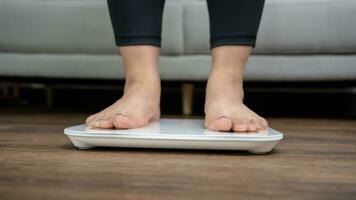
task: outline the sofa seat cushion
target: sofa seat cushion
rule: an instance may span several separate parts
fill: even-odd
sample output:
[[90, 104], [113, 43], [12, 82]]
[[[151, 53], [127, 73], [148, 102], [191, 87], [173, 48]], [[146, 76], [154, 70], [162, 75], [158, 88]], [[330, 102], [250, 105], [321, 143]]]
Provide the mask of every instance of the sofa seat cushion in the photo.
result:
[[[0, 76], [59, 78], [107, 79], [124, 79], [124, 69], [120, 57], [116, 55], [74, 54], [70, 55], [66, 54], [32, 54], [4, 53], [0, 55]], [[277, 55], [273, 56], [267, 55], [252, 55], [247, 64], [244, 79], [247, 81], [303, 81], [307, 80], [312, 81], [347, 80], [356, 80], [356, 55], [321, 55], [317, 56], [313, 55], [298, 56], [292, 55]], [[210, 55], [187, 55], [185, 56], [162, 56], [160, 59], [160, 71], [162, 80], [193, 80], [202, 81], [206, 80], [208, 76], [211, 59]]]

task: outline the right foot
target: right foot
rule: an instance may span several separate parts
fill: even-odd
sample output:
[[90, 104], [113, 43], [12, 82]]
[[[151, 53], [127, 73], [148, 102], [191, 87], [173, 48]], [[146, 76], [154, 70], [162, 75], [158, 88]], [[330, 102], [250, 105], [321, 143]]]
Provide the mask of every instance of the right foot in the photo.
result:
[[89, 127], [96, 128], [102, 128], [109, 129], [113, 128], [120, 129], [137, 128], [145, 126], [150, 122], [159, 120], [160, 116], [160, 86], [159, 81], [155, 83], [150, 83], [142, 81], [143, 82], [127, 83], [125, 84], [125, 88], [123, 96], [113, 104], [105, 109], [97, 113], [90, 116], [86, 119], [86, 123]]
[[161, 90], [159, 73], [158, 68], [158, 61], [159, 49], [158, 47], [144, 45], [134, 46], [119, 47], [124, 64], [126, 81], [123, 96], [112, 105], [100, 112], [90, 116], [86, 119], [86, 123], [89, 127], [110, 129], [113, 128], [121, 129], [136, 128], [142, 127], [146, 125], [150, 122], [159, 120], [160, 116], [160, 94]]

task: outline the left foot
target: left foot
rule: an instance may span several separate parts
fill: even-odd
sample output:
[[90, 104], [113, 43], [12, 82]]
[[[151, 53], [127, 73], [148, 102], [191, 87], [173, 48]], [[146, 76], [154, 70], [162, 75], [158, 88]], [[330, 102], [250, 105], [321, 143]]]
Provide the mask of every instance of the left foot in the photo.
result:
[[243, 73], [245, 65], [252, 48], [245, 46], [222, 46], [213, 48], [212, 53], [213, 58], [212, 69], [210, 73], [206, 89], [205, 112], [205, 125], [209, 130], [216, 131], [254, 132], [268, 129], [268, 122], [243, 104], [243, 98], [244, 94], [243, 89]]
[[232, 76], [231, 77], [232, 72], [216, 70], [210, 74], [206, 90], [205, 113], [205, 126], [212, 131], [223, 131], [246, 132], [255, 132], [264, 130], [269, 126], [266, 120], [258, 115], [246, 106], [243, 103], [243, 95], [242, 80], [239, 80]]

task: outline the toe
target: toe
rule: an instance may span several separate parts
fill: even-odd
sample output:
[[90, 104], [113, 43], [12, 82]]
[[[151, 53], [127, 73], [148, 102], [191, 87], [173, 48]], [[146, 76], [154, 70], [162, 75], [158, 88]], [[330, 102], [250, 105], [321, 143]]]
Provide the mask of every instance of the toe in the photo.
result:
[[257, 130], [256, 126], [252, 124], [251, 123], [248, 127], [248, 132], [256, 132]]
[[266, 129], [267, 129], [269, 125], [268, 126], [268, 121], [265, 119], [261, 117], [261, 120], [265, 128]]
[[108, 129], [110, 129], [114, 127], [114, 126], [110, 120], [106, 119], [101, 119], [103, 120], [99, 120], [98, 124], [99, 128]]
[[91, 127], [92, 128], [110, 128], [110, 124], [107, 121], [108, 117], [104, 114], [98, 115], [100, 114], [95, 114], [92, 118], [91, 120], [87, 120], [87, 126]]
[[248, 126], [244, 124], [238, 124], [240, 125], [235, 125], [233, 129], [235, 132], [246, 132], [248, 128]]
[[233, 127], [233, 131], [238, 132], [246, 132], [248, 129], [248, 124], [246, 120], [234, 120]]
[[248, 128], [248, 132], [256, 132], [257, 131], [256, 122], [254, 119], [250, 119], [249, 122]]
[[256, 126], [257, 131], [261, 131], [266, 129], [268, 127], [266, 127], [261, 119], [259, 119], [258, 121], [257, 119]]
[[134, 127], [134, 123], [133, 120], [126, 116], [122, 114], [118, 114], [114, 116], [111, 121], [113, 125], [116, 129], [125, 129], [132, 128]]
[[93, 128], [99, 128], [100, 126], [100, 124], [99, 120], [95, 120], [97, 119], [90, 121], [87, 125], [88, 127]]
[[91, 115], [87, 118], [85, 122], [86, 124], [87, 125], [88, 125], [94, 120], [97, 118], [98, 114], [95, 114]]
[[101, 119], [105, 116], [106, 116], [106, 114], [102, 112], [100, 112], [89, 116], [86, 120], [86, 125], [93, 125], [94, 122]]
[[212, 131], [230, 131], [232, 128], [232, 122], [229, 118], [225, 117], [220, 117], [220, 118], [213, 120], [212, 121], [207, 123], [207, 128]]

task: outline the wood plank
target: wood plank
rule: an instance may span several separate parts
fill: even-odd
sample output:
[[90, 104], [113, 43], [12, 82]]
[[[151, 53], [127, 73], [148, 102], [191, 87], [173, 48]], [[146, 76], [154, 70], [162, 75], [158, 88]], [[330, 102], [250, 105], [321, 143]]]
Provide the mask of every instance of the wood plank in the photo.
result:
[[356, 123], [352, 120], [318, 119], [293, 119], [275, 118], [269, 119], [271, 126], [285, 133], [285, 138], [277, 147], [273, 153], [257, 156], [242, 152], [232, 151], [214, 151], [160, 150], [117, 148], [100, 148], [85, 151], [75, 149], [63, 133], [63, 129], [68, 126], [81, 123], [86, 117], [82, 114], [34, 113], [30, 115], [25, 113], [0, 113], [0, 199], [7, 199], [193, 199], [352, 199], [356, 194]]

